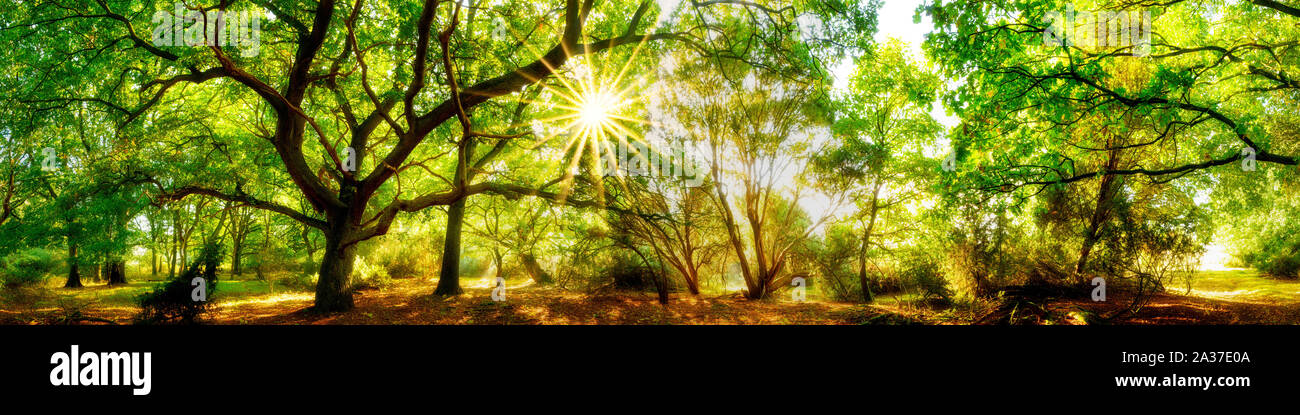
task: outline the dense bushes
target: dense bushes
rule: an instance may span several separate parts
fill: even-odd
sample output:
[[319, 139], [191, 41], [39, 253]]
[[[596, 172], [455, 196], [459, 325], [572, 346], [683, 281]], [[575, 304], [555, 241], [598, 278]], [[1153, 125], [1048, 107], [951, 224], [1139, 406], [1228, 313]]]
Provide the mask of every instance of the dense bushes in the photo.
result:
[[[436, 231], [421, 231], [399, 234], [392, 234], [361, 244], [358, 249], [358, 257], [364, 257], [369, 264], [383, 268], [388, 276], [396, 279], [422, 277], [436, 275], [440, 265], [441, 254], [433, 248], [439, 248], [443, 245], [430, 235]], [[464, 273], [466, 264], [462, 263], [462, 275], [472, 275]]]
[[59, 267], [58, 262], [48, 250], [37, 248], [32, 248], [11, 254], [0, 260], [0, 282], [6, 288], [14, 288], [40, 285], [53, 272]]
[[385, 289], [391, 286], [393, 282], [387, 268], [375, 263], [367, 261], [364, 257], [357, 256], [353, 268], [354, 281], [353, 285], [354, 289]]
[[1258, 269], [1272, 276], [1283, 278], [1295, 278], [1300, 277], [1300, 250], [1294, 249], [1289, 251], [1281, 250], [1275, 252], [1265, 260], [1255, 262]]
[[[136, 298], [141, 310], [137, 318], [138, 322], [148, 324], [178, 322], [188, 324], [194, 323], [198, 317], [210, 308], [217, 286], [216, 270], [223, 256], [222, 247], [214, 242], [204, 246], [195, 261], [178, 276], [163, 283]], [[192, 296], [195, 288], [192, 284], [193, 280], [200, 277], [206, 281], [206, 301], [196, 301]]]
[[948, 283], [941, 271], [940, 266], [935, 259], [923, 254], [915, 254], [901, 262], [899, 276], [901, 281], [912, 289], [923, 301], [930, 300], [950, 301], [954, 293], [949, 288]]

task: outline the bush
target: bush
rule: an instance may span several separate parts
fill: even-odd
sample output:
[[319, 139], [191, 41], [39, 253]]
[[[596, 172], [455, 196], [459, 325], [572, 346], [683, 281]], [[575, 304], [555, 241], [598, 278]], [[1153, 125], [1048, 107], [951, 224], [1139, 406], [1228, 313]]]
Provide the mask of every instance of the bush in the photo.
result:
[[937, 262], [928, 257], [922, 256], [908, 258], [902, 265], [902, 271], [899, 276], [903, 283], [914, 288], [922, 300], [938, 299], [944, 301], [950, 301], [953, 294], [941, 272]]
[[385, 289], [391, 286], [393, 282], [386, 268], [378, 264], [373, 264], [365, 260], [365, 258], [358, 256], [355, 261], [353, 270], [356, 277], [353, 285], [354, 289]]
[[[178, 322], [191, 325], [202, 314], [208, 311], [217, 287], [216, 270], [221, 261], [223, 254], [221, 246], [215, 243], [204, 245], [198, 258], [177, 277], [164, 282], [152, 290], [137, 297], [137, 302], [142, 309], [137, 318], [138, 322], [148, 324]], [[191, 285], [193, 278], [202, 277], [206, 282], [207, 301], [196, 301], [191, 297], [195, 287]]]
[[27, 287], [41, 285], [46, 279], [58, 266], [58, 262], [49, 251], [39, 248], [32, 248], [9, 255], [0, 262], [0, 277], [4, 287], [9, 288]]
[[1263, 261], [1260, 265], [1260, 270], [1270, 275], [1281, 278], [1295, 278], [1300, 277], [1300, 254], [1294, 254], [1283, 252], [1277, 252], [1266, 261]]
[[[391, 278], [409, 278], [429, 276], [438, 270], [442, 255], [429, 255], [430, 247], [437, 246], [441, 248], [441, 244], [436, 244], [433, 238], [424, 235], [400, 234], [366, 243], [359, 247], [357, 254], [366, 258], [373, 264], [384, 268]], [[471, 275], [464, 273], [466, 268], [462, 267], [462, 275]]]
[[318, 272], [314, 270], [297, 274], [293, 277], [278, 281], [285, 287], [297, 291], [314, 291], [318, 278]]
[[[594, 281], [596, 289], [609, 288], [617, 290], [640, 291], [656, 291], [658, 286], [656, 280], [659, 276], [658, 269], [647, 266], [640, 262], [640, 258], [627, 255], [619, 255], [614, 258], [613, 263], [600, 271]], [[680, 283], [675, 279], [667, 278], [665, 282], [669, 292], [680, 292], [682, 288]]]

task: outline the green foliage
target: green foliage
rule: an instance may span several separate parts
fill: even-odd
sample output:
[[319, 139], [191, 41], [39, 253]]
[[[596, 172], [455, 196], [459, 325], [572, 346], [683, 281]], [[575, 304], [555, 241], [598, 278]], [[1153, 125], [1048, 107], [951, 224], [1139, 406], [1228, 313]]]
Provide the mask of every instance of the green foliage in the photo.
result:
[[948, 286], [948, 282], [942, 274], [940, 265], [936, 259], [929, 255], [916, 254], [908, 257], [900, 263], [900, 278], [905, 285], [912, 287], [922, 300], [929, 300], [933, 299], [945, 302], [952, 300], [953, 293]]
[[815, 264], [817, 274], [823, 282], [820, 286], [823, 292], [827, 293], [831, 298], [841, 301], [858, 301], [862, 300], [861, 285], [857, 278], [856, 271], [852, 268], [853, 262], [844, 259], [856, 257], [859, 242], [849, 226], [843, 225], [831, 226], [824, 238], [811, 240], [806, 244], [803, 254]]
[[1294, 247], [1289, 253], [1281, 249], [1276, 251], [1269, 257], [1265, 260], [1256, 262], [1257, 268], [1266, 273], [1277, 277], [1288, 278], [1295, 278], [1300, 277], [1300, 255]]
[[355, 289], [386, 289], [392, 285], [392, 279], [389, 274], [387, 268], [380, 264], [368, 261], [364, 257], [358, 256], [355, 261], [353, 268]]
[[10, 254], [0, 260], [0, 281], [5, 288], [13, 288], [42, 285], [50, 274], [56, 270], [60, 264], [50, 251], [40, 248], [31, 248]]
[[298, 291], [313, 291], [319, 278], [316, 268], [310, 271], [293, 274], [293, 276], [279, 281], [281, 284], [290, 289]]

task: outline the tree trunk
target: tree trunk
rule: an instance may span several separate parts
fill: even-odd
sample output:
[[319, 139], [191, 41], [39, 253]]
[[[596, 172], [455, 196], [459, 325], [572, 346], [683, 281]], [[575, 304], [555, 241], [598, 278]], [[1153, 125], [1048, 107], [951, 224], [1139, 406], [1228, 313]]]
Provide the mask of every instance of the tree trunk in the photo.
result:
[[69, 271], [67, 279], [64, 288], [82, 288], [83, 286], [79, 272], [77, 254], [78, 250], [75, 244], [69, 244], [69, 255], [68, 257]]
[[180, 214], [178, 209], [173, 209], [172, 231], [172, 235], [170, 247], [170, 252], [168, 261], [169, 267], [169, 278], [175, 278], [177, 269], [178, 249], [180, 242]]
[[125, 261], [119, 259], [110, 261], [109, 261], [106, 267], [107, 275], [108, 285], [123, 285], [128, 283], [125, 276]]
[[355, 257], [355, 244], [345, 247], [341, 245], [349, 235], [346, 217], [333, 222], [326, 232], [326, 247], [320, 266], [316, 291], [314, 310], [318, 312], [335, 312], [351, 310], [354, 306], [353, 296], [351, 284], [351, 274]]
[[866, 269], [867, 259], [867, 254], [870, 242], [870, 238], [873, 231], [878, 213], [879, 207], [877, 203], [879, 195], [883, 182], [878, 180], [875, 185], [870, 203], [870, 218], [864, 232], [859, 254], [859, 269], [858, 278], [861, 286], [863, 302], [872, 303], [874, 300], [874, 294], [870, 288], [870, 280], [867, 275]]
[[303, 230], [302, 235], [304, 243], [308, 256], [309, 262], [314, 262], [314, 257], [315, 247], [311, 240], [310, 235], [311, 228], [307, 226], [303, 226]]
[[521, 255], [522, 262], [523, 262], [530, 275], [537, 284], [542, 285], [552, 284], [554, 281], [551, 275], [544, 270], [537, 261], [536, 256], [530, 253], [528, 254]]
[[235, 235], [232, 239], [232, 244], [231, 273], [236, 276], [241, 275], [242, 271], [241, 265], [242, 249], [243, 246], [242, 239]]
[[683, 276], [687, 286], [688, 292], [692, 295], [698, 296], [700, 294], [699, 279], [698, 273], [693, 266], [687, 266], [687, 274]]
[[442, 296], [458, 295], [464, 293], [459, 284], [459, 270], [461, 247], [461, 238], [465, 205], [466, 198], [462, 198], [450, 205], [448, 211], [448, 220], [439, 280], [434, 294]]
[[[434, 294], [441, 296], [458, 295], [464, 292], [459, 285], [459, 268], [461, 253], [461, 239], [465, 206], [468, 196], [463, 196], [450, 205], [448, 211], [448, 221], [445, 236], [442, 264], [440, 271], [439, 281]], [[475, 146], [475, 140], [466, 138], [460, 144], [458, 154], [458, 161], [455, 178], [459, 187], [467, 186], [473, 175], [469, 170], [469, 162], [473, 157]]]
[[[1084, 239], [1074, 271], [1074, 277], [1082, 281], [1082, 274], [1086, 267], [1087, 262], [1094, 245], [1100, 238], [1100, 228], [1109, 218], [1112, 201], [1119, 188], [1115, 183], [1116, 176], [1110, 175], [1104, 175], [1100, 183], [1095, 208], [1088, 227], [1085, 232]], [[1108, 170], [1116, 170], [1119, 160], [1118, 150], [1112, 150], [1106, 168]]]
[[151, 253], [151, 263], [150, 261], [151, 269], [151, 276], [156, 277], [158, 272], [157, 244], [157, 238], [154, 238], [150, 251]]

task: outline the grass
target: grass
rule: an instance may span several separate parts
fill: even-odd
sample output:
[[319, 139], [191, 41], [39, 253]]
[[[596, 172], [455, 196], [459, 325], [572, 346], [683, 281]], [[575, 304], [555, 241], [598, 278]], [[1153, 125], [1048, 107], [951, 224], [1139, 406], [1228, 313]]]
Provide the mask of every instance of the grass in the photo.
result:
[[[1200, 271], [1193, 281], [1190, 295], [1207, 298], [1243, 302], [1292, 303], [1300, 303], [1300, 280], [1287, 280], [1269, 277], [1254, 269], [1241, 269], [1239, 270], [1211, 271]], [[1174, 290], [1181, 293], [1183, 290]]]
[[[64, 279], [51, 277], [45, 281], [44, 287], [49, 295], [35, 297], [21, 308], [34, 311], [49, 311], [72, 304], [79, 304], [90, 310], [110, 310], [117, 314], [138, 312], [137, 297], [153, 289], [164, 282], [163, 280], [151, 280], [142, 278], [133, 280], [128, 277], [129, 284], [110, 286], [105, 283], [83, 280], [84, 287], [76, 289], [63, 288]], [[239, 303], [251, 300], [280, 298], [284, 294], [301, 293], [305, 291], [291, 289], [279, 283], [275, 284], [274, 289], [265, 281], [251, 280], [219, 280], [215, 299], [220, 303]], [[19, 307], [8, 304], [0, 303], [0, 311], [13, 311]]]

